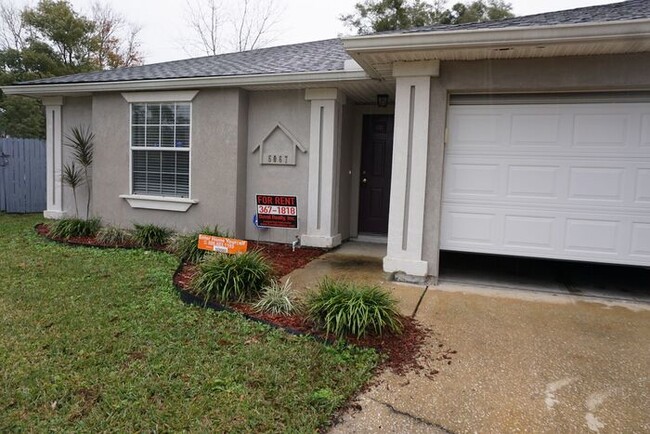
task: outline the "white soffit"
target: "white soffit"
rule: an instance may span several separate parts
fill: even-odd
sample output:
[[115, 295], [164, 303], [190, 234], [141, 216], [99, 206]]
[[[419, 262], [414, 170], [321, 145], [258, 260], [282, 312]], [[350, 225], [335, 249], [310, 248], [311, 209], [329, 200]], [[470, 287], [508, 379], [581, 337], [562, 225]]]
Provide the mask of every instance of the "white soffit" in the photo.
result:
[[492, 59], [510, 59], [536, 57], [550, 57], [584, 55], [618, 54], [650, 51], [650, 20], [636, 20], [624, 22], [547, 26], [451, 31], [401, 33], [347, 38], [343, 40], [348, 53], [375, 78], [391, 76], [392, 64], [399, 61], [418, 61], [429, 60], [458, 61]]

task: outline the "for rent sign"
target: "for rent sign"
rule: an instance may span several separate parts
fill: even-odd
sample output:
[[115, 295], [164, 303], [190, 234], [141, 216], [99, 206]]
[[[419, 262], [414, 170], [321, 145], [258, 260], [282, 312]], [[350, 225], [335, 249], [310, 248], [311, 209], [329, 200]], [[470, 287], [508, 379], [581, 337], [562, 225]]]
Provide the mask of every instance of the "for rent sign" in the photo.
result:
[[298, 227], [298, 215], [297, 200], [296, 196], [266, 195], [256, 195], [257, 205], [257, 223], [259, 227], [277, 228], [294, 229]]

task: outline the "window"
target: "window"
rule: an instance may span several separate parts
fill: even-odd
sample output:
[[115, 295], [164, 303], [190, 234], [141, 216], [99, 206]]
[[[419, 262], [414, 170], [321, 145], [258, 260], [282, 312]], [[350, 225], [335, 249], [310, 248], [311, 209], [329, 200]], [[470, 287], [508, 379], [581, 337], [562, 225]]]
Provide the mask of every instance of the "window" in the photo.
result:
[[189, 167], [191, 136], [191, 103], [187, 102], [155, 103], [131, 103], [131, 155], [132, 195], [164, 196], [185, 198], [189, 198]]

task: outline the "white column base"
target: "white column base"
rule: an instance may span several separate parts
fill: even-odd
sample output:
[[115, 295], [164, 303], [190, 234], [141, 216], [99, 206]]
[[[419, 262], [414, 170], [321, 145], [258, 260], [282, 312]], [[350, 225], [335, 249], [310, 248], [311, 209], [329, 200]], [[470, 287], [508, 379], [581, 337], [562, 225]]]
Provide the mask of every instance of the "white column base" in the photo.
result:
[[325, 248], [332, 248], [337, 246], [341, 244], [342, 241], [340, 233], [333, 236], [313, 235], [309, 235], [305, 234], [301, 236], [301, 245], [310, 247]]
[[422, 277], [426, 277], [428, 273], [428, 265], [427, 261], [407, 259], [405, 258], [397, 258], [386, 256], [383, 260], [383, 270], [388, 273], [392, 273], [401, 272], [409, 276]]
[[46, 210], [43, 212], [43, 216], [48, 219], [61, 219], [65, 217], [65, 212], [57, 210]]

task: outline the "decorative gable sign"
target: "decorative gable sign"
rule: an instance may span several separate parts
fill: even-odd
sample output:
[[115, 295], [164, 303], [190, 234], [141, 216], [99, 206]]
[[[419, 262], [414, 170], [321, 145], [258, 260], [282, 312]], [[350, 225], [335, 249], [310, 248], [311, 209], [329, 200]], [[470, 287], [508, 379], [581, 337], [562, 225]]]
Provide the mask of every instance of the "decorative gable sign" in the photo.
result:
[[296, 165], [296, 148], [304, 153], [308, 151], [299, 141], [282, 123], [278, 122], [263, 139], [252, 151], [254, 154], [259, 148], [260, 156], [260, 164], [265, 165]]

